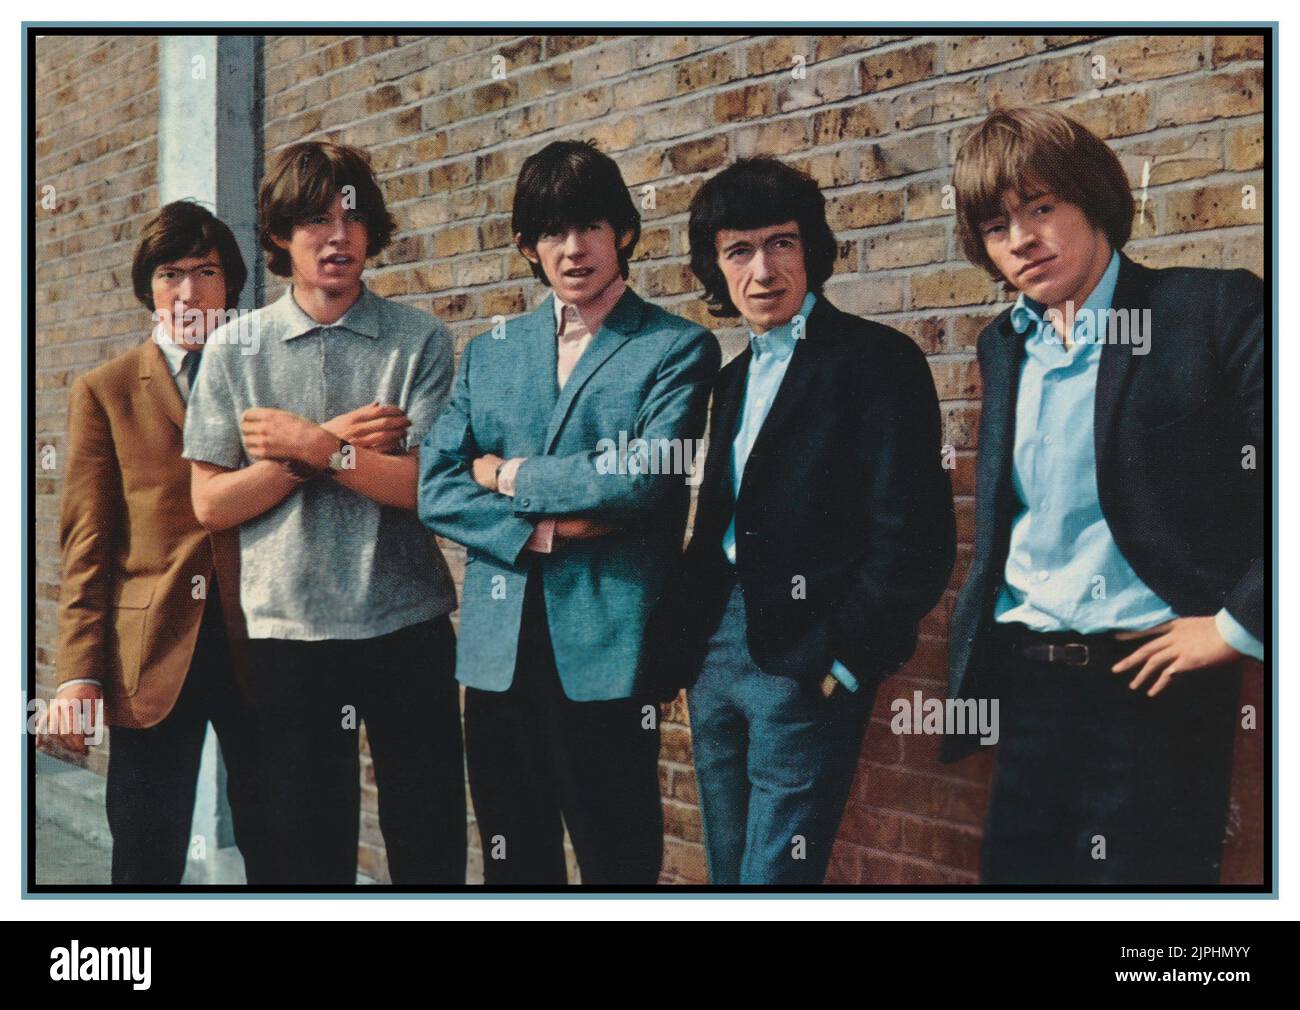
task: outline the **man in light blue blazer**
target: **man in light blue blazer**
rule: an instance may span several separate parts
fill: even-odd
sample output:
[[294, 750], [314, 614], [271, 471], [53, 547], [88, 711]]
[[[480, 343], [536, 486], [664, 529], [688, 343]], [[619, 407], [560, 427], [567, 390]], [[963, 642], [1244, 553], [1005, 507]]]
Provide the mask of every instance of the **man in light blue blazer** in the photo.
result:
[[658, 781], [658, 686], [653, 679], [647, 622], [679, 562], [689, 502], [689, 480], [721, 351], [708, 330], [651, 305], [627, 288], [628, 261], [640, 233], [639, 217], [615, 163], [587, 143], [557, 141], [524, 162], [516, 188], [512, 225], [518, 247], [553, 294], [538, 309], [472, 339], [462, 355], [449, 405], [422, 445], [418, 513], [428, 528], [467, 547], [456, 676], [466, 686], [465, 731], [471, 793], [482, 841], [487, 884], [564, 884], [567, 878], [562, 838], [566, 825], [586, 884], [654, 884], [662, 861], [662, 814]]

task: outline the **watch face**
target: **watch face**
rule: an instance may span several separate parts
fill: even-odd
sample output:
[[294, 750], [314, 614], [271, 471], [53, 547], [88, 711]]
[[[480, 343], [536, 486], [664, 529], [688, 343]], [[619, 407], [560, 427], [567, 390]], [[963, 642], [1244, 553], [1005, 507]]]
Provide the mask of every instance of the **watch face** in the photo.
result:
[[343, 469], [344, 461], [343, 452], [337, 451], [331, 455], [329, 462], [329, 468], [333, 471], [338, 471]]

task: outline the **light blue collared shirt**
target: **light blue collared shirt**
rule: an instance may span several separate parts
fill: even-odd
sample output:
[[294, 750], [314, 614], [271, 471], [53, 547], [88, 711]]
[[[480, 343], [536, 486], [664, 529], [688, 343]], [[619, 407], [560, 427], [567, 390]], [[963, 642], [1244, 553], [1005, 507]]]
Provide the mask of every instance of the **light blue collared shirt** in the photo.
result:
[[[743, 404], [731, 455], [733, 491], [733, 501], [738, 497], [747, 459], [778, 392], [796, 346], [795, 325], [798, 321], [805, 327], [816, 300], [814, 293], [808, 291], [796, 316], [786, 323], [759, 335], [749, 333], [752, 354]], [[722, 541], [723, 551], [732, 565], [736, 563], [735, 509]], [[831, 672], [849, 690], [856, 691], [859, 685], [852, 673], [836, 659]]]
[[[998, 623], [1020, 622], [1037, 631], [1072, 631], [1085, 634], [1122, 630], [1142, 630], [1176, 618], [1177, 614], [1138, 577], [1116, 546], [1100, 506], [1096, 477], [1094, 407], [1098, 369], [1119, 273], [1120, 258], [1116, 251], [1100, 281], [1076, 315], [1068, 348], [1044, 315], [1046, 307], [1021, 294], [1011, 312], [1012, 327], [1026, 339], [1017, 400], [1012, 476], [1021, 509], [1013, 521], [1004, 583], [994, 608]], [[1241, 653], [1262, 659], [1262, 645], [1225, 610], [1219, 610], [1215, 624], [1226, 642]]]

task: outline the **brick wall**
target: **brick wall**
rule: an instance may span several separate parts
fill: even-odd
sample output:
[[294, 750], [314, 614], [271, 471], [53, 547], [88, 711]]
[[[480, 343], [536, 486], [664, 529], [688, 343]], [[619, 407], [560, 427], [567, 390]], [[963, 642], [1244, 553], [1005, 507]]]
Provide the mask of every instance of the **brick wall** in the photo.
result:
[[[950, 767], [937, 764], [934, 737], [896, 737], [888, 731], [889, 700], [921, 689], [926, 696], [943, 695], [946, 663], [945, 630], [954, 592], [966, 570], [973, 530], [973, 461], [981, 389], [973, 352], [976, 334], [1000, 310], [1000, 294], [982, 272], [966, 265], [956, 245], [943, 190], [957, 144], [990, 107], [1050, 103], [1087, 123], [1118, 149], [1142, 206], [1128, 252], [1148, 265], [1243, 266], [1263, 274], [1263, 89], [1261, 38], [1029, 36], [1028, 37], [762, 36], [268, 36], [264, 42], [266, 157], [299, 138], [334, 139], [369, 148], [400, 230], [368, 281], [379, 292], [434, 312], [454, 329], [458, 352], [494, 315], [525, 312], [544, 295], [508, 235], [513, 181], [523, 158], [553, 139], [590, 138], [617, 161], [643, 207], [644, 230], [633, 265], [631, 283], [646, 297], [716, 329], [727, 358], [744, 344], [739, 328], [723, 329], [705, 312], [687, 263], [686, 210], [699, 181], [731, 161], [753, 153], [774, 153], [811, 172], [827, 192], [831, 220], [842, 246], [828, 295], [840, 308], [871, 315], [906, 331], [929, 356], [944, 411], [945, 440], [958, 448], [954, 477], [961, 546], [950, 592], [924, 625], [918, 655], [881, 692], [829, 876], [833, 882], [946, 883], [974, 882], [990, 764], [986, 755]], [[704, 881], [703, 861], [686, 713], [681, 707], [663, 729], [662, 779], [667, 823], [665, 880]], [[1225, 880], [1256, 880], [1263, 837], [1263, 755], [1259, 733], [1240, 739]], [[44, 432], [61, 426], [62, 387], [54, 361], [61, 347], [42, 346]], [[362, 866], [383, 878], [372, 777], [367, 772]], [[56, 564], [47, 517], [41, 547], [44, 630], [49, 628]], [[92, 101], [121, 113], [106, 75]], [[1261, 669], [1253, 668], [1246, 698], [1260, 704]], [[103, 358], [56, 359], [68, 372]], [[444, 545], [459, 580], [463, 551]], [[1257, 204], [1243, 209], [1242, 186], [1256, 187]], [[51, 57], [67, 52], [67, 39], [51, 47]], [[267, 300], [281, 291], [272, 277]]]
[[[35, 266], [36, 272], [35, 445], [55, 447], [57, 465], [51, 471], [36, 469], [35, 555], [37, 582], [35, 609], [38, 688], [43, 696], [52, 692], [59, 576], [58, 513], [64, 455], [68, 390], [76, 375], [95, 367], [140, 342], [149, 331], [150, 315], [134, 298], [130, 276], [131, 259], [142, 224], [157, 208], [158, 43], [155, 37], [50, 36], [36, 41], [36, 89]], [[86, 764], [98, 770], [106, 769], [107, 747], [93, 748]], [[41, 201], [47, 194], [54, 202], [49, 209]]]

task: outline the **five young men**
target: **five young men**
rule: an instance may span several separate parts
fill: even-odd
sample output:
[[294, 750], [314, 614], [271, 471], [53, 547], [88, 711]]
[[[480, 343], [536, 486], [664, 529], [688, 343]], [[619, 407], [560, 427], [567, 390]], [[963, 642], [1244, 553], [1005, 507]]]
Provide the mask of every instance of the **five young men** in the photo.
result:
[[[291, 281], [280, 300], [210, 334], [198, 374], [145, 344], [74, 385], [65, 512], [60, 692], [93, 694], [105, 670], [113, 739], [109, 818], [125, 832], [186, 835], [194, 772], [130, 737], [207, 684], [184, 725], [185, 748], [207, 719], [249, 743], [230, 763], [250, 883], [343, 885], [355, 881], [359, 814], [358, 724], [366, 723], [392, 880], [405, 885], [464, 882], [466, 817], [457, 680], [465, 686], [464, 747], [487, 884], [563, 884], [567, 827], [584, 884], [655, 884], [662, 858], [658, 705], [686, 687], [711, 883], [818, 884], [824, 877], [879, 683], [915, 651], [918, 623], [940, 598], [955, 560], [955, 527], [934, 385], [922, 352], [899, 331], [837, 310], [824, 293], [838, 250], [815, 181], [772, 158], [744, 159], [705, 182], [690, 207], [690, 260], [712, 314], [745, 320], [750, 345], [719, 372], [720, 346], [707, 329], [646, 302], [626, 285], [641, 221], [615, 163], [586, 142], [553, 142], [522, 165], [510, 224], [517, 247], [551, 297], [469, 341], [453, 376], [451, 335], [434, 317], [372, 294], [361, 275], [395, 228], [363, 152], [312, 141], [282, 151], [259, 194], [259, 231], [269, 270]], [[983, 388], [975, 553], [952, 624], [952, 697], [1002, 701], [1002, 741], [985, 839], [985, 879], [999, 883], [1213, 883], [1217, 872], [1230, 765], [1237, 659], [1263, 653], [1262, 486], [1242, 447], [1262, 448], [1262, 283], [1244, 271], [1145, 270], [1122, 255], [1134, 208], [1119, 162], [1100, 140], [1058, 113], [1014, 109], [992, 114], [962, 147], [954, 171], [964, 252], [1019, 295], [979, 338]], [[145, 258], [149, 270], [208, 281], [210, 300], [231, 305], [234, 270], [217, 221]], [[223, 609], [180, 600], [192, 569], [216, 579], [216, 550], [237, 532], [239, 576], [222, 568]], [[247, 676], [232, 657], [201, 664], [192, 642], [217, 642], [221, 613], [247, 640]], [[450, 630], [455, 590], [430, 530], [467, 548], [459, 639]], [[683, 554], [692, 466], [708, 415], [710, 443], [690, 542]], [[166, 772], [175, 779], [166, 807], [146, 788], [116, 788]], [[1151, 324], [1115, 345], [1118, 323], [1148, 308]], [[125, 879], [177, 880], [174, 837], [161, 872]], [[135, 462], [151, 467], [131, 512]], [[950, 734], [945, 759], [969, 753], [970, 741]], [[154, 618], [159, 605], [183, 610], [184, 621]], [[114, 396], [135, 426], [114, 424]]]

